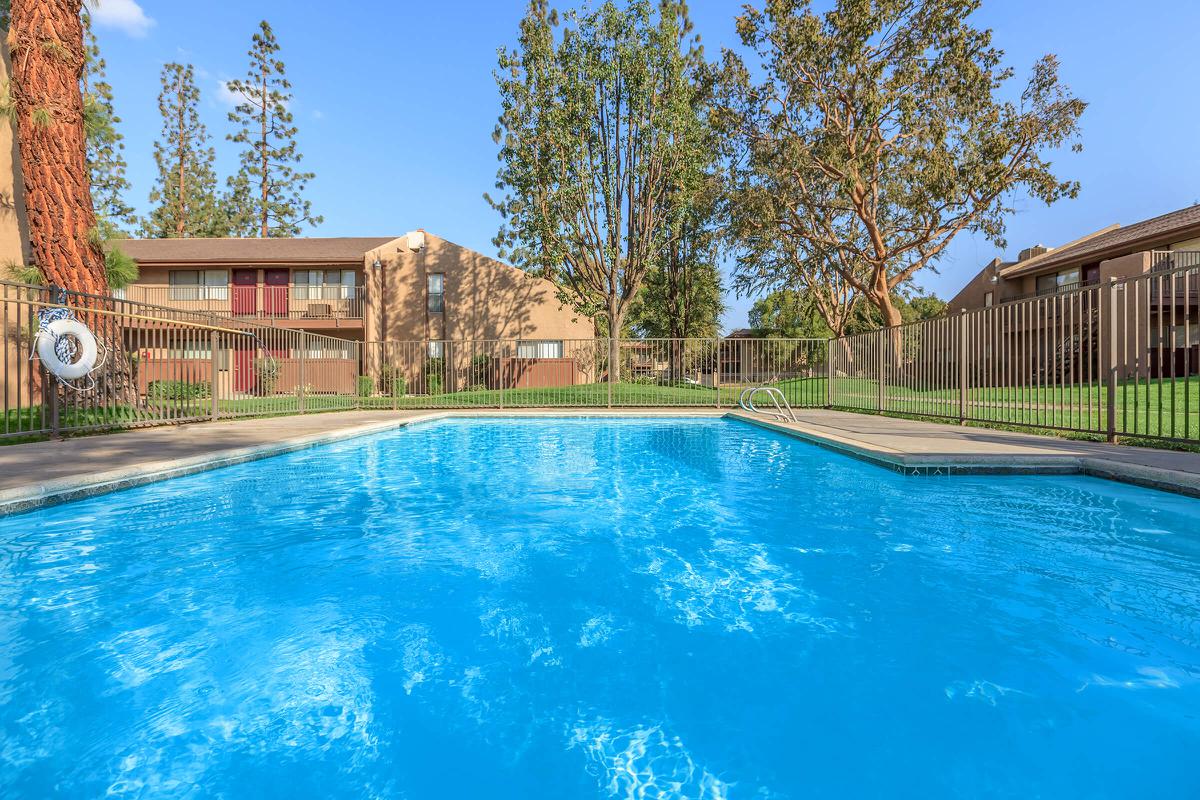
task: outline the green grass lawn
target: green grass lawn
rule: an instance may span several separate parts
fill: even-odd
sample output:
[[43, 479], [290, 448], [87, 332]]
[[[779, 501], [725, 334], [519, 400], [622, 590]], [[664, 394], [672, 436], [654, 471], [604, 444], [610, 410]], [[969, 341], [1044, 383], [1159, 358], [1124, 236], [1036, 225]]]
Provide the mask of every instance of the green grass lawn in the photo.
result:
[[[968, 390], [968, 418], [978, 421], [1048, 428], [1073, 429], [1102, 432], [1107, 428], [1108, 399], [1106, 386], [1094, 383], [1043, 387], [974, 387]], [[1193, 377], [1170, 382], [1125, 381], [1119, 384], [1116, 393], [1116, 430], [1119, 435], [1200, 439], [1200, 378]], [[958, 418], [958, 389], [917, 390], [893, 386], [888, 388], [884, 411], [897, 413]], [[855, 410], [877, 410], [877, 382], [868, 379], [838, 378], [834, 383], [833, 406]]]
[[[1107, 423], [1107, 394], [1103, 385], [1074, 385], [1033, 389], [1018, 387], [971, 388], [968, 392], [968, 419], [981, 424], [1103, 433]], [[303, 400], [306, 413], [354, 409], [555, 408], [608, 408], [610, 401], [609, 387], [605, 382], [561, 387], [499, 390], [487, 389], [428, 395], [354, 397], [347, 395], [309, 395]], [[1117, 387], [1116, 422], [1118, 435], [1133, 437], [1162, 437], [1200, 441], [1200, 377], [1160, 383], [1126, 382]], [[160, 419], [183, 420], [210, 418], [213, 409], [210, 397], [161, 403], [143, 407], [117, 406], [104, 409], [67, 406], [60, 411], [61, 430], [99, 430], [150, 424]], [[612, 385], [612, 407], [695, 408], [735, 408], [743, 386], [723, 386], [719, 389], [688, 384], [662, 385], [623, 382]], [[959, 415], [957, 388], [922, 390], [892, 386], [887, 389], [884, 414], [957, 420]], [[286, 415], [300, 412], [300, 400], [294, 395], [219, 400], [221, 417]], [[859, 378], [834, 378], [833, 407], [851, 410], [877, 412], [877, 382]], [[41, 407], [7, 411], [0, 444], [42, 438], [49, 414]], [[824, 377], [784, 380], [777, 384], [794, 407], [821, 407], [827, 404], [828, 382]], [[759, 408], [771, 405], [760, 399]]]
[[[363, 399], [364, 408], [500, 408], [582, 407], [607, 408], [611, 399], [607, 382], [550, 388], [488, 389], [429, 395], [412, 395], [396, 398], [384, 396]], [[661, 385], [621, 382], [612, 386], [611, 401], [612, 407], [692, 407], [715, 408], [719, 405], [725, 408], [736, 406], [743, 386], [722, 386], [720, 390], [696, 385]], [[784, 380], [778, 384], [793, 406], [819, 406], [825, 403], [825, 378]]]

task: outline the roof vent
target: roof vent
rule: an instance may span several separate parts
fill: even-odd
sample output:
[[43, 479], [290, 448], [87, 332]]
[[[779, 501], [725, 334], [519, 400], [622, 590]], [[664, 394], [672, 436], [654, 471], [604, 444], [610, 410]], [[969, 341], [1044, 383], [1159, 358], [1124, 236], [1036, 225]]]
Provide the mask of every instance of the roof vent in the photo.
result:
[[406, 245], [410, 251], [419, 251], [425, 247], [425, 234], [423, 230], [417, 230], [406, 234]]
[[1023, 262], [1048, 253], [1050, 249], [1040, 244], [1033, 247], [1027, 248], [1021, 251], [1018, 257], [1018, 262]]

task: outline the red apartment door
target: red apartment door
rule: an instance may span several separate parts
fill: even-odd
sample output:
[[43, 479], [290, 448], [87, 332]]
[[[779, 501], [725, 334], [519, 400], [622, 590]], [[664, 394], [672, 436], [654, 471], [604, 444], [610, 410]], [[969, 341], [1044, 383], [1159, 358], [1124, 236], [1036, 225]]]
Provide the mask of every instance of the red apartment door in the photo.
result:
[[231, 310], [234, 315], [254, 315], [257, 311], [257, 269], [233, 269], [232, 274], [232, 295]]
[[265, 271], [264, 310], [267, 316], [282, 317], [288, 317], [288, 288], [290, 280], [290, 269], [270, 269]]
[[[261, 394], [265, 387], [260, 386], [256, 366], [261, 366], [261, 362], [267, 359], [275, 359], [277, 371], [274, 387], [276, 391], [280, 389], [279, 373], [283, 372], [285, 364], [291, 357], [291, 348], [265, 347], [262, 340], [244, 341], [245, 337], [238, 337], [244, 340], [234, 352], [234, 390], [239, 393]], [[294, 386], [289, 386], [288, 391], [294, 390]]]
[[249, 392], [254, 382], [253, 363], [255, 355], [254, 345], [243, 345], [234, 351], [234, 390], [239, 393]]

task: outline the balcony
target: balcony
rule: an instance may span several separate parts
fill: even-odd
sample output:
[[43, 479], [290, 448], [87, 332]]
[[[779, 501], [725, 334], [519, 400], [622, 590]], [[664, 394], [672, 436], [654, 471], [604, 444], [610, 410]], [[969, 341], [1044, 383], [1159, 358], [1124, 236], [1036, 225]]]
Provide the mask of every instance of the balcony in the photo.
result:
[[1165, 272], [1183, 268], [1195, 269], [1200, 267], [1200, 251], [1188, 250], [1179, 250], [1175, 251], [1155, 251], [1151, 253], [1151, 272]]
[[133, 284], [124, 289], [124, 296], [127, 300], [195, 312], [250, 319], [267, 322], [286, 321], [300, 326], [310, 321], [335, 326], [344, 321], [361, 321], [363, 314], [363, 300], [361, 287], [343, 286], [155, 286]]
[[1008, 302], [1048, 297], [1073, 292], [1093, 286], [1098, 285], [1098, 281], [1093, 280], [1091, 281], [1081, 281], [1059, 284], [1052, 287], [1047, 287], [1031, 293], [1027, 293], [1005, 299], [1004, 302]]

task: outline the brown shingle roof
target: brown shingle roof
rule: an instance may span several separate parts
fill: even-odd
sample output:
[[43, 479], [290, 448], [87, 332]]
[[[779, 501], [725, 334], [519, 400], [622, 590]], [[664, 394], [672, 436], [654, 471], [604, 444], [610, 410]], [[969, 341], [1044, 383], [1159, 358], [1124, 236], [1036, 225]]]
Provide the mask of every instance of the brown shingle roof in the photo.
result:
[[1156, 246], [1171, 244], [1178, 240], [1200, 235], [1200, 205], [1196, 205], [1127, 226], [1114, 226], [1019, 264], [1005, 272], [1006, 276], [1088, 261], [1101, 260]]
[[335, 237], [327, 238], [258, 239], [254, 238], [193, 238], [122, 240], [116, 242], [121, 250], [140, 263], [261, 263], [265, 262], [294, 263], [327, 263], [360, 261], [366, 252], [392, 241], [398, 237]]

